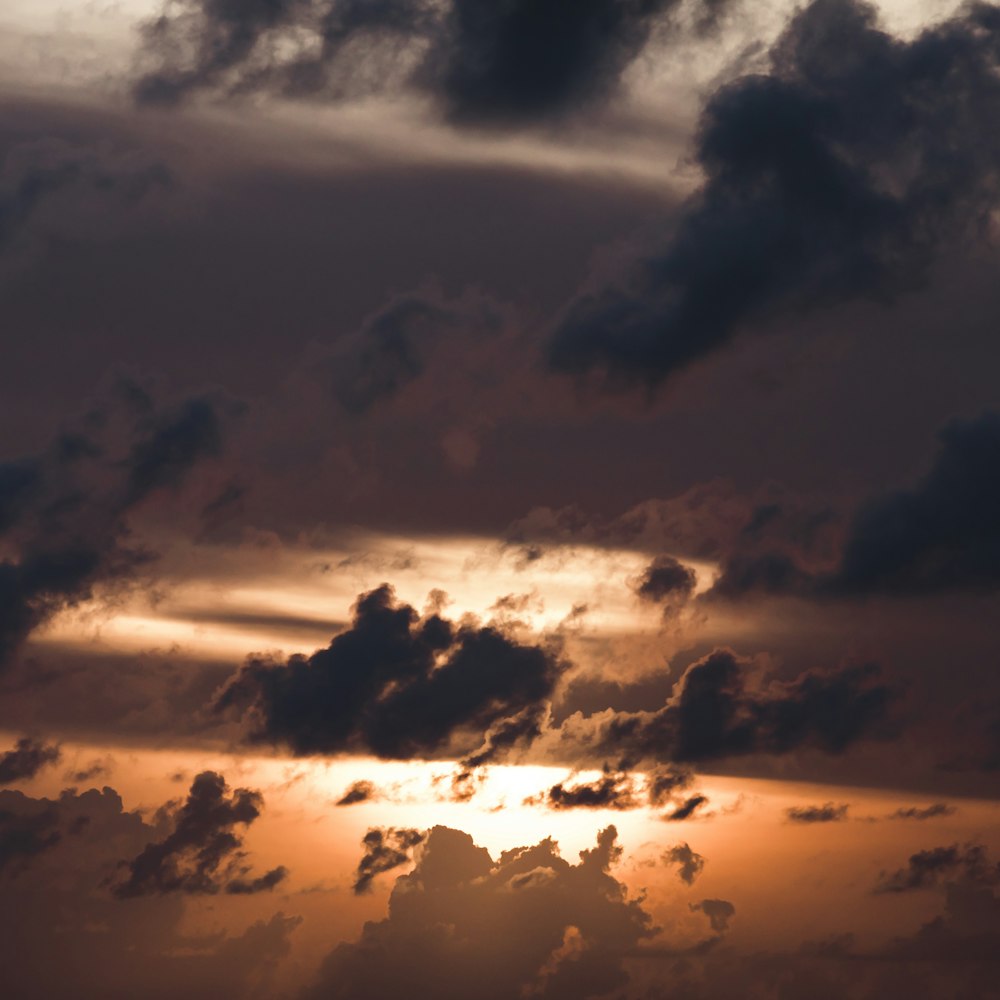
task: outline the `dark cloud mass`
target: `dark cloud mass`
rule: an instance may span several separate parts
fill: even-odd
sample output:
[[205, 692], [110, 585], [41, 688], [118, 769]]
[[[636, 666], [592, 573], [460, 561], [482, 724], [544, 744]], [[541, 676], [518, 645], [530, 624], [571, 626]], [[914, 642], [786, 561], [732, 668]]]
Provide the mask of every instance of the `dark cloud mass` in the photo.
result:
[[[142, 104], [172, 104], [205, 90], [234, 94], [261, 91], [289, 97], [309, 97], [337, 100], [374, 91], [411, 89], [433, 96], [449, 119], [462, 124], [522, 124], [554, 117], [615, 95], [623, 75], [647, 45], [657, 24], [678, 5], [676, 0], [447, 0], [274, 0], [241, 4], [214, 0], [185, 0], [167, 7], [144, 28], [145, 73], [135, 82], [135, 95]], [[724, 4], [717, 0], [703, 4], [702, 30], [714, 23]]]
[[690, 597], [696, 585], [696, 577], [695, 572], [671, 556], [659, 556], [647, 568], [638, 583], [635, 591], [641, 600], [652, 603], [665, 603], [678, 600], [682, 602]]
[[620, 855], [614, 826], [600, 833], [596, 848], [582, 852], [578, 865], [561, 858], [553, 840], [504, 852], [496, 862], [464, 832], [437, 826], [430, 831], [414, 871], [397, 879], [385, 920], [367, 923], [358, 942], [340, 945], [331, 952], [309, 997], [375, 1000], [402, 993], [441, 1000], [464, 1000], [471, 996], [499, 1000], [534, 994], [552, 1000], [577, 1000], [604, 995], [629, 983], [623, 959], [652, 933], [652, 918], [609, 871]]
[[890, 687], [879, 682], [879, 670], [871, 665], [845, 667], [834, 671], [805, 673], [792, 682], [777, 682], [755, 689], [750, 685], [755, 673], [752, 663], [727, 650], [718, 650], [687, 668], [670, 700], [656, 712], [620, 712], [596, 716], [588, 725], [596, 728], [597, 747], [610, 756], [617, 754], [625, 761], [696, 762], [759, 753], [784, 754], [810, 745], [837, 755], [859, 740], [872, 735], [887, 714], [893, 696]]
[[0, 755], [0, 785], [7, 784], [31, 778], [46, 766], [59, 760], [61, 753], [60, 748], [54, 744], [47, 744], [43, 741], [29, 737], [21, 737], [16, 743], [13, 749]]
[[218, 402], [207, 396], [190, 398], [172, 406], [158, 405], [139, 383], [119, 381], [110, 404], [94, 408], [81, 420], [82, 426], [62, 432], [42, 454], [0, 464], [0, 538], [5, 554], [0, 560], [0, 667], [5, 666], [23, 641], [60, 610], [90, 598], [101, 584], [125, 579], [151, 558], [151, 552], [128, 544], [128, 515], [157, 491], [178, 487], [197, 463], [220, 454], [224, 414]]
[[329, 647], [308, 657], [297, 656], [282, 664], [252, 659], [218, 698], [217, 709], [250, 703], [251, 739], [287, 744], [297, 755], [367, 752], [386, 758], [431, 757], [459, 744], [459, 754], [485, 747], [476, 757], [477, 764], [507, 751], [513, 742], [529, 743], [536, 736], [558, 679], [567, 666], [556, 649], [522, 645], [491, 626], [455, 625], [435, 614], [422, 619], [412, 607], [397, 601], [391, 587], [385, 585], [358, 598], [351, 626], [332, 640]]
[[237, 827], [248, 827], [259, 817], [263, 802], [259, 792], [243, 788], [230, 791], [222, 775], [207, 770], [195, 777], [185, 802], [169, 815], [174, 829], [162, 840], [150, 843], [132, 860], [124, 865], [127, 873], [113, 885], [113, 893], [121, 899], [163, 893], [218, 894], [221, 890], [231, 894], [244, 895], [272, 889], [287, 876], [287, 869], [279, 867], [259, 877], [250, 877]]
[[709, 595], [733, 599], [752, 594], [796, 595], [824, 599], [880, 595], [910, 597], [952, 592], [996, 592], [1000, 580], [1000, 414], [990, 412], [973, 419], [952, 422], [941, 431], [939, 447], [929, 471], [911, 487], [875, 496], [860, 504], [847, 527], [836, 567], [826, 572], [805, 570], [790, 553], [775, 551], [727, 557]]
[[570, 373], [603, 368], [612, 383], [655, 385], [698, 359], [719, 350], [744, 328], [781, 311], [804, 311], [860, 297], [883, 301], [924, 281], [929, 266], [947, 242], [982, 233], [984, 221], [997, 200], [1000, 151], [992, 125], [1000, 111], [1000, 10], [990, 4], [973, 4], [907, 42], [881, 31], [874, 6], [854, 0], [816, 0], [795, 16], [771, 50], [769, 72], [742, 77], [713, 94], [703, 113], [694, 153], [706, 177], [664, 247], [634, 264], [629, 281], [582, 296], [570, 306], [554, 332], [549, 355], [552, 368]]
[[907, 867], [893, 872], [883, 872], [874, 891], [878, 893], [900, 893], [933, 887], [945, 881], [959, 878], [965, 882], [988, 886], [1000, 883], [1000, 864], [989, 862], [987, 849], [982, 844], [967, 844], [963, 846], [955, 844], [949, 846], [932, 848], [915, 853], [908, 860]]

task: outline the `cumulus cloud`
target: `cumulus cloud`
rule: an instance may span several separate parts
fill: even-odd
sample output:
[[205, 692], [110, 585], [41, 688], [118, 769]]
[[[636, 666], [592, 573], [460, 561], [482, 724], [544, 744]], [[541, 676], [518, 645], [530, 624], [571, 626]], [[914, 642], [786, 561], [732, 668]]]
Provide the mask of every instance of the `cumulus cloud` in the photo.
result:
[[249, 661], [221, 694], [216, 704], [220, 712], [234, 705], [250, 706], [250, 739], [288, 745], [297, 754], [368, 752], [386, 758], [434, 757], [448, 750], [462, 754], [478, 752], [469, 764], [473, 767], [504, 755], [516, 744], [528, 744], [539, 734], [555, 685], [568, 666], [555, 646], [521, 644], [493, 626], [457, 625], [435, 614], [421, 618], [412, 607], [397, 600], [391, 587], [384, 585], [358, 598], [351, 626], [334, 638], [326, 649], [282, 663], [256, 659]]
[[993, 885], [1000, 882], [1000, 864], [990, 863], [986, 846], [980, 844], [952, 845], [920, 851], [910, 856], [906, 867], [892, 872], [882, 872], [874, 891], [878, 893], [899, 893], [934, 887], [943, 881], [960, 877], [965, 881], [985, 885]]
[[248, 828], [259, 816], [264, 800], [259, 792], [244, 788], [230, 791], [222, 775], [206, 770], [195, 777], [185, 802], [170, 813], [173, 829], [164, 839], [147, 844], [135, 858], [123, 865], [126, 874], [113, 885], [113, 894], [123, 899], [146, 895], [172, 893], [209, 894], [224, 892], [243, 895], [272, 889], [287, 877], [287, 869], [280, 866], [258, 877], [251, 877], [238, 827]]
[[46, 766], [59, 760], [61, 753], [59, 746], [55, 744], [47, 744], [42, 740], [28, 737], [18, 739], [13, 749], [0, 755], [0, 785], [7, 784], [31, 778]]
[[331, 952], [309, 997], [366, 1000], [404, 993], [446, 1000], [462, 1000], [473, 995], [488, 1000], [534, 995], [554, 1000], [581, 1000], [627, 986], [625, 957], [653, 933], [651, 917], [609, 871], [620, 855], [613, 826], [600, 833], [596, 848], [582, 852], [577, 865], [562, 858], [553, 840], [504, 852], [496, 861], [466, 833], [437, 826], [430, 831], [413, 871], [396, 879], [385, 920], [367, 923], [358, 942], [341, 944]]
[[358, 865], [353, 890], [356, 895], [360, 895], [371, 890], [372, 883], [376, 876], [399, 867], [411, 861], [413, 849], [425, 840], [425, 834], [415, 829], [370, 829], [363, 838], [364, 853]]
[[676, 867], [678, 878], [687, 885], [691, 886], [705, 868], [705, 858], [696, 852], [685, 842], [673, 846], [663, 853], [662, 858], [663, 863], [669, 867]]
[[972, 4], [911, 40], [896, 39], [880, 28], [875, 7], [860, 0], [814, 0], [793, 18], [770, 52], [768, 72], [744, 76], [721, 87], [706, 104], [697, 133], [695, 155], [706, 179], [686, 206], [664, 245], [636, 262], [624, 280], [578, 297], [557, 324], [548, 349], [551, 367], [568, 373], [602, 369], [613, 384], [653, 386], [729, 343], [742, 329], [780, 312], [805, 311], [857, 298], [883, 300], [919, 284], [944, 243], [983, 234], [982, 224], [997, 200], [1000, 150], [992, 124], [1000, 110], [1000, 13], [992, 4]]
[[665, 705], [655, 712], [606, 712], [585, 720], [574, 716], [563, 725], [565, 739], [582, 739], [610, 758], [616, 755], [624, 762], [696, 762], [758, 753], [783, 754], [805, 747], [816, 747], [835, 755], [856, 742], [873, 734], [884, 719], [892, 699], [891, 688], [879, 682], [879, 669], [873, 665], [851, 666], [836, 670], [807, 672], [792, 681], [753, 686], [758, 673], [751, 662], [726, 649], [718, 649], [687, 668]]
[[712, 930], [719, 934], [725, 933], [729, 928], [729, 923], [736, 911], [734, 905], [729, 901], [718, 899], [706, 899], [690, 905], [691, 910], [703, 912], [709, 920]]
[[[648, 44], [654, 31], [678, 5], [678, 0], [503, 0], [446, 0], [278, 0], [266, 3], [220, 3], [209, 0], [182, 0], [165, 5], [160, 15], [144, 26], [141, 62], [144, 68], [134, 87], [136, 99], [145, 104], [174, 104], [202, 91], [231, 95], [259, 91], [285, 97], [339, 100], [382, 91], [415, 92], [431, 96], [448, 119], [460, 124], [516, 125], [549, 119], [615, 96], [625, 72]], [[725, 6], [724, 0], [706, 0], [698, 3], [697, 27], [710, 28]]]
[[0, 791], [0, 925], [0, 963], [4, 970], [4, 995], [17, 998], [76, 997], [85, 1000], [125, 1000], [139, 995], [159, 1000], [182, 996], [200, 1000], [221, 996], [237, 998], [266, 995], [271, 971], [289, 954], [290, 936], [301, 920], [279, 914], [252, 922], [239, 934], [192, 935], [185, 927], [185, 904], [178, 893], [152, 894], [123, 899], [108, 891], [108, 880], [122, 854], [137, 853], [157, 837], [157, 828], [147, 823], [139, 813], [125, 810], [120, 796], [111, 788], [64, 792], [55, 799], [35, 798], [10, 790]]
[[809, 571], [788, 550], [737, 554], [727, 557], [709, 595], [736, 598], [752, 593], [805, 596], [816, 599], [875, 595], [916, 596], [953, 592], [994, 592], [1000, 585], [1000, 525], [995, 515], [1000, 499], [1000, 414], [989, 412], [974, 419], [953, 422], [941, 430], [939, 448], [929, 471], [911, 487], [874, 496], [859, 505], [847, 526], [835, 567], [826, 571]]

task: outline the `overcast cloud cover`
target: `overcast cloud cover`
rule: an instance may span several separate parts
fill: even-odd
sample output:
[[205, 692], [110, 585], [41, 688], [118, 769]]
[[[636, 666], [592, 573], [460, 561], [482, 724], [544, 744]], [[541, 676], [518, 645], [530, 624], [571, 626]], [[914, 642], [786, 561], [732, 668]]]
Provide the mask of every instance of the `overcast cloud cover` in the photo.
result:
[[1000, 773], [1000, 428], [997, 223], [1000, 195], [1000, 4], [938, 0], [325, 0], [134, 0], [114, 5], [14, 0], [0, 18], [0, 732], [0, 957], [6, 997], [317, 998], [684, 998], [988, 1000], [999, 997]]

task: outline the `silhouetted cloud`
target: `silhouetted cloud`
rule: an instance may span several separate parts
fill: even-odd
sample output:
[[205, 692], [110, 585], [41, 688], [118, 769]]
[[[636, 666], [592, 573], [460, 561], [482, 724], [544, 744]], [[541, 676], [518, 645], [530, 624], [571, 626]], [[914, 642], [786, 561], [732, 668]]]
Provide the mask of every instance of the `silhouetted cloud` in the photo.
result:
[[437, 826], [429, 832], [413, 872], [397, 878], [385, 920], [367, 923], [358, 942], [337, 945], [327, 958], [309, 997], [374, 1000], [401, 994], [455, 1000], [476, 996], [485, 1000], [507, 1000], [534, 991], [550, 1000], [581, 1000], [627, 986], [629, 980], [624, 961], [635, 947], [653, 934], [652, 918], [608, 870], [620, 855], [614, 826], [602, 831], [595, 848], [582, 852], [578, 865], [561, 858], [553, 840], [505, 851], [496, 862], [465, 833]]
[[801, 824], [808, 824], [838, 822], [846, 820], [849, 806], [845, 804], [836, 804], [832, 802], [828, 802], [822, 805], [799, 806], [787, 808], [785, 812], [789, 822]]
[[694, 774], [690, 770], [672, 765], [654, 768], [647, 775], [646, 791], [651, 806], [660, 806], [674, 799], [677, 793], [690, 787], [694, 779]]
[[935, 803], [926, 807], [912, 807], [900, 808], [889, 815], [889, 819], [908, 819], [923, 820], [953, 815], [957, 811], [955, 807], [944, 803]]
[[[150, 552], [128, 546], [127, 515], [156, 491], [178, 486], [196, 464], [221, 452], [223, 415], [219, 402], [207, 396], [193, 397], [172, 406], [158, 406], [142, 386], [131, 382], [120, 382], [113, 403], [92, 410], [82, 422], [82, 429], [61, 433], [44, 454], [0, 465], [0, 534], [8, 553], [0, 563], [0, 666], [5, 665], [21, 643], [60, 609], [90, 598], [99, 584], [127, 577], [151, 558]], [[112, 445], [116, 437], [125, 444]]]
[[1000, 150], [992, 125], [1000, 111], [1000, 12], [991, 4], [974, 4], [910, 41], [894, 38], [879, 28], [875, 7], [857, 0], [814, 0], [794, 17], [771, 49], [769, 71], [728, 82], [710, 98], [701, 118], [694, 152], [706, 180], [687, 205], [664, 247], [637, 262], [624, 282], [583, 295], [568, 307], [550, 339], [549, 358], [552, 368], [569, 373], [603, 369], [611, 382], [651, 386], [729, 343], [743, 328], [779, 312], [801, 312], [856, 298], [883, 300], [922, 283], [930, 264], [950, 240], [983, 234], [985, 219], [997, 200]]
[[378, 788], [370, 781], [363, 780], [354, 782], [347, 788], [342, 796], [335, 804], [339, 806], [348, 806], [377, 799], [378, 795]]
[[589, 783], [582, 782], [571, 785], [561, 782], [550, 788], [544, 800], [552, 809], [595, 808], [606, 808], [622, 810], [635, 808], [640, 804], [628, 774], [606, 773], [601, 778]]
[[726, 557], [710, 595], [734, 599], [749, 594], [797, 595], [816, 599], [876, 595], [907, 596], [966, 591], [994, 592], [1000, 585], [1000, 523], [995, 515], [1000, 498], [1000, 414], [988, 412], [975, 419], [950, 423], [940, 433], [940, 446], [929, 472], [912, 487], [873, 497], [859, 505], [848, 526], [836, 567], [826, 572], [806, 571], [789, 552], [740, 553]]
[[280, 866], [260, 877], [250, 878], [241, 835], [235, 831], [238, 826], [248, 827], [259, 817], [263, 802], [260, 792], [244, 788], [230, 791], [222, 775], [206, 770], [195, 777], [185, 802], [169, 815], [174, 828], [164, 839], [150, 843], [131, 861], [123, 864], [128, 874], [113, 885], [112, 891], [119, 898], [178, 892], [194, 894], [215, 894], [221, 891], [237, 894], [245, 894], [272, 889], [287, 876], [287, 870]]
[[878, 893], [898, 893], [932, 887], [947, 879], [954, 879], [958, 877], [967, 882], [983, 885], [994, 885], [1000, 882], [1000, 865], [989, 862], [986, 848], [982, 845], [972, 844], [961, 846], [955, 844], [921, 851], [910, 856], [907, 866], [892, 873], [882, 872], [874, 891]]
[[413, 848], [424, 841], [426, 834], [414, 829], [370, 829], [363, 838], [364, 854], [359, 862], [353, 888], [354, 894], [359, 895], [370, 891], [373, 880], [378, 875], [395, 869], [411, 861]]
[[693, 594], [697, 580], [694, 571], [671, 556], [658, 556], [645, 570], [636, 587], [636, 592], [641, 601], [663, 605], [665, 614], [674, 608], [684, 604]]
[[568, 732], [596, 726], [596, 744], [599, 751], [633, 765], [640, 761], [693, 762], [758, 753], [784, 754], [809, 745], [835, 754], [871, 734], [885, 717], [892, 697], [890, 688], [878, 682], [878, 668], [872, 665], [844, 667], [838, 670], [806, 672], [792, 682], [776, 682], [756, 690], [746, 683], [755, 674], [752, 663], [725, 649], [719, 649], [688, 667], [665, 706], [656, 712], [604, 713], [588, 721], [569, 720]]
[[690, 910], [695, 911], [701, 911], [708, 917], [712, 930], [721, 935], [729, 929], [729, 922], [735, 914], [735, 906], [729, 901], [718, 899], [705, 899], [697, 903], [690, 904]]
[[530, 743], [537, 734], [556, 683], [567, 666], [555, 647], [523, 645], [493, 627], [457, 626], [435, 614], [422, 619], [411, 606], [397, 601], [391, 587], [384, 585], [358, 598], [351, 626], [332, 640], [328, 648], [307, 656], [293, 656], [286, 664], [251, 659], [223, 692], [216, 705], [220, 711], [232, 705], [250, 705], [251, 740], [288, 744], [296, 754], [367, 752], [386, 758], [431, 757], [460, 742], [459, 754], [480, 748], [475, 765], [507, 752], [515, 742]]
[[676, 866], [679, 879], [687, 885], [691, 886], [705, 868], [705, 858], [696, 852], [685, 842], [671, 847], [661, 856], [664, 864], [671, 867]]
[[670, 822], [679, 822], [684, 821], [692, 817], [696, 812], [700, 808], [708, 803], [708, 797], [702, 794], [697, 794], [687, 798], [680, 802], [668, 813], [663, 816], [664, 820]]
[[[144, 27], [142, 55], [146, 70], [135, 83], [135, 97], [145, 104], [175, 104], [202, 90], [231, 95], [259, 91], [286, 96], [341, 100], [374, 92], [412, 89], [435, 98], [446, 117], [457, 123], [514, 125], [549, 119], [614, 96], [624, 73], [645, 48], [657, 24], [678, 5], [678, 0], [521, 0], [447, 0], [277, 0], [267, 3], [229, 4], [198, 0], [168, 5]], [[705, 0], [696, 23], [703, 30], [711, 26], [724, 7], [724, 0]]]
[[18, 739], [13, 749], [0, 755], [0, 784], [7, 784], [31, 778], [46, 766], [59, 760], [61, 753], [59, 746], [55, 744], [47, 744], [41, 740], [30, 737], [23, 737]]

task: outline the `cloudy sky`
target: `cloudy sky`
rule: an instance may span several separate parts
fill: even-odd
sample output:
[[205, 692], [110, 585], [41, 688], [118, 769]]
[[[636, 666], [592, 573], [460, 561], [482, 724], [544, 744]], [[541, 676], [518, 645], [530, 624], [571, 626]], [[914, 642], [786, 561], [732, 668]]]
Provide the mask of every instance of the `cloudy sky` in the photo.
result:
[[940, 0], [7, 0], [0, 4], [0, 826], [0, 969], [11, 1000], [172, 999], [661, 1000], [997, 1000], [1000, 980], [1000, 382], [1000, 4]]

